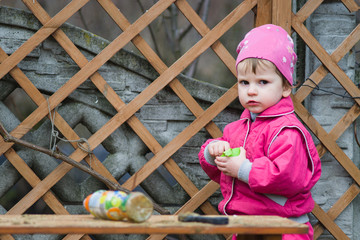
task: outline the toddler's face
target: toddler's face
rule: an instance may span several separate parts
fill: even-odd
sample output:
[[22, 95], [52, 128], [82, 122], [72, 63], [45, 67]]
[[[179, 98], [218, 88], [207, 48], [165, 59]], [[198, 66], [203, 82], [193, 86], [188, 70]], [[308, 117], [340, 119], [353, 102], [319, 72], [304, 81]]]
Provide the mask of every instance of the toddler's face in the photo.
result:
[[277, 74], [275, 70], [275, 66], [269, 62], [269, 64], [262, 64], [257, 66], [256, 72], [255, 74], [249, 66], [240, 61], [237, 68], [238, 74], [238, 90], [239, 100], [243, 107], [254, 113], [260, 113], [272, 106], [276, 104], [281, 98], [289, 96], [291, 92], [291, 88], [285, 88], [283, 85], [282, 78]]

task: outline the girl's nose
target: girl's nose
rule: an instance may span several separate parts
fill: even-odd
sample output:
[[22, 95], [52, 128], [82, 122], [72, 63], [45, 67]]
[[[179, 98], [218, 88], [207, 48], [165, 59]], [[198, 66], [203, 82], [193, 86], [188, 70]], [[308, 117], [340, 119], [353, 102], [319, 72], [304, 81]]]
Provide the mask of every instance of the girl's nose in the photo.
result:
[[251, 85], [249, 85], [248, 91], [248, 95], [256, 95], [257, 94], [257, 90], [255, 86]]

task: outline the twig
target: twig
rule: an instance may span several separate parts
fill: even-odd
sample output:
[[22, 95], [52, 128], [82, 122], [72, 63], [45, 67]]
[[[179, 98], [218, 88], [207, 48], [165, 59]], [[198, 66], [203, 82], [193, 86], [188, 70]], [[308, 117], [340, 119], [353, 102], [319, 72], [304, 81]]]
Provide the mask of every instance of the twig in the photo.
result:
[[[123, 191], [130, 194], [131, 191], [125, 188], [121, 187], [121, 185], [117, 183], [111, 181], [90, 168], [68, 157], [67, 156], [33, 144], [28, 142], [14, 137], [10, 135], [4, 127], [0, 121], [0, 134], [4, 139], [5, 142], [12, 142], [26, 147], [46, 154], [55, 158], [63, 161], [89, 174], [105, 184], [112, 190], [116, 190]], [[154, 208], [155, 210], [164, 215], [169, 214], [169, 211], [161, 207], [153, 202]]]

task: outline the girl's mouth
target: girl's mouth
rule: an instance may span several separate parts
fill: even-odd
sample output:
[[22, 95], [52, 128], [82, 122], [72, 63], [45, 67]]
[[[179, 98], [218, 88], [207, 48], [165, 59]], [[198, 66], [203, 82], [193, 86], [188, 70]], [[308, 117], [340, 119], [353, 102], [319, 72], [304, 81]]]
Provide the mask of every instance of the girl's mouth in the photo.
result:
[[252, 106], [258, 105], [259, 103], [253, 100], [251, 100], [247, 102], [247, 105]]

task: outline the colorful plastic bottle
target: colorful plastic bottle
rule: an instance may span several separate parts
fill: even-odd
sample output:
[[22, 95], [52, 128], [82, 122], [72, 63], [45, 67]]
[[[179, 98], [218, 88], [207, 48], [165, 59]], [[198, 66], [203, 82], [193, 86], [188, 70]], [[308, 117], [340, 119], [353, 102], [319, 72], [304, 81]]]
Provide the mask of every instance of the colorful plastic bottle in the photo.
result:
[[230, 148], [226, 150], [226, 152], [225, 150], [221, 156], [222, 157], [234, 157], [240, 155], [240, 148]]
[[137, 222], [143, 222], [147, 220], [152, 214], [153, 210], [153, 206], [152, 201], [143, 194], [139, 192], [132, 192], [128, 194], [122, 191], [113, 191], [99, 190], [86, 197], [83, 203], [86, 210], [96, 217], [104, 219], [117, 220]]

